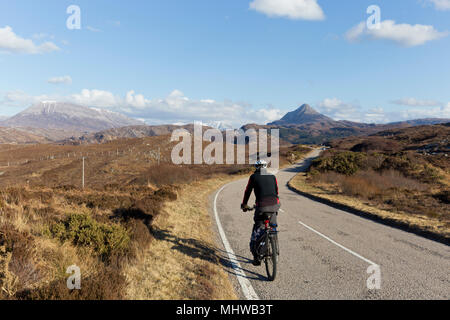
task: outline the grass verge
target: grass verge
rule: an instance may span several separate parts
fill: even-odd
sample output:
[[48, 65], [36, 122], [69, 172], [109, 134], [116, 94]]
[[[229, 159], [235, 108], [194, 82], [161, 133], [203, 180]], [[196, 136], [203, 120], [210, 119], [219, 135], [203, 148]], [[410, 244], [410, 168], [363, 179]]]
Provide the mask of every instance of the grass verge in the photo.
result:
[[223, 176], [198, 182], [194, 182], [178, 190], [178, 197], [176, 201], [166, 202], [160, 215], [155, 218], [152, 224], [152, 234], [154, 238], [150, 247], [144, 251], [139, 259], [140, 263], [127, 266], [124, 271], [129, 284], [126, 295], [127, 299], [150, 300], [210, 300], [237, 299], [236, 295], [228, 275], [223, 269], [224, 257], [216, 246], [212, 226], [212, 221], [208, 211], [209, 195], [216, 190], [218, 185], [222, 185], [238, 177]]
[[439, 219], [423, 215], [411, 215], [401, 211], [394, 212], [378, 208], [361, 199], [336, 193], [329, 189], [310, 185], [307, 181], [307, 173], [300, 173], [289, 182], [289, 187], [301, 194], [329, 204], [339, 206], [345, 209], [360, 213], [366, 216], [393, 226], [398, 226], [402, 228], [448, 244], [450, 243], [450, 231], [446, 222]]

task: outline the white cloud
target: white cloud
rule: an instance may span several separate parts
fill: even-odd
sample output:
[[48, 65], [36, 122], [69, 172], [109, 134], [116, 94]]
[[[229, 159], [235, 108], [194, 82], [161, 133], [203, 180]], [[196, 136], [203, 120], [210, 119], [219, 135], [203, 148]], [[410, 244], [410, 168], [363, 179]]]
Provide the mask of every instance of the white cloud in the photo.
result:
[[95, 90], [84, 89], [78, 94], [72, 94], [68, 99], [72, 102], [77, 104], [84, 105], [92, 107], [99, 107], [103, 108], [112, 107], [117, 107], [121, 105], [122, 101], [121, 99], [110, 92], [101, 90]]
[[442, 104], [443, 103], [433, 100], [419, 100], [415, 98], [402, 98], [404, 99], [400, 99], [392, 101], [393, 104], [401, 105], [403, 106], [422, 107], [426, 107], [441, 106]]
[[103, 31], [97, 28], [95, 28], [91, 26], [87, 26], [86, 29], [92, 32], [100, 32]]
[[0, 29], [0, 51], [11, 53], [37, 54], [41, 54], [60, 50], [60, 48], [51, 42], [45, 42], [39, 45], [35, 44], [31, 39], [26, 39], [22, 38], [15, 34], [10, 26], [5, 27]]
[[439, 10], [443, 11], [447, 10], [450, 10], [450, 0], [427, 0], [427, 2], [432, 3], [438, 11]]
[[336, 120], [344, 120], [357, 121], [361, 121], [360, 109], [360, 105], [350, 103], [346, 103], [336, 98], [327, 98], [317, 104], [318, 111]]
[[250, 8], [254, 10], [265, 14], [271, 17], [286, 17], [291, 19], [308, 20], [324, 20], [325, 16], [323, 10], [317, 2], [317, 0], [255, 0], [250, 3]]
[[59, 100], [54, 98], [47, 95], [32, 96], [20, 90], [11, 91], [6, 93], [3, 99], [4, 100], [0, 100], [0, 106], [10, 107], [14, 109], [22, 109], [33, 104], [41, 101], [50, 100]]
[[147, 123], [191, 123], [195, 121], [200, 121], [210, 124], [215, 124], [219, 123], [223, 126], [231, 126], [238, 127], [247, 123], [256, 123], [263, 124], [282, 118], [282, 113], [279, 109], [267, 108], [256, 109], [246, 103], [241, 103], [233, 102], [228, 100], [220, 102], [212, 99], [206, 99], [194, 100], [187, 97], [180, 90], [174, 90], [165, 99], [156, 99], [152, 100], [146, 99], [142, 94], [137, 94], [133, 91], [128, 91], [123, 105], [115, 109], [115, 111], [121, 111], [130, 116], [147, 119]]
[[396, 22], [392, 20], [386, 20], [381, 22], [379, 28], [371, 29], [367, 28], [366, 22], [362, 22], [351, 29], [346, 34], [346, 39], [352, 42], [361, 40], [367, 38], [374, 40], [389, 40], [406, 47], [410, 47], [422, 45], [429, 41], [436, 40], [447, 36], [449, 32], [440, 32], [430, 25], [422, 25], [418, 24], [414, 25], [406, 24], [396, 24]]
[[417, 108], [405, 110], [401, 112], [400, 113], [400, 118], [404, 120], [407, 120], [423, 118], [445, 118], [450, 119], [450, 102], [446, 104], [448, 105], [444, 105], [440, 107], [426, 108]]
[[69, 85], [72, 84], [72, 78], [70, 76], [66, 75], [67, 76], [55, 77], [49, 78], [47, 82], [51, 84], [65, 84]]

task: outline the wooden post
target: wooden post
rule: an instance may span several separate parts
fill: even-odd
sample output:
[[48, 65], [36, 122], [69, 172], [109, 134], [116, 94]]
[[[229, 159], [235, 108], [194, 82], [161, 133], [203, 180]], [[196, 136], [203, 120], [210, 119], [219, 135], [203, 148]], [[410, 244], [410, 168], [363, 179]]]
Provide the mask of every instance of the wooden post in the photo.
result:
[[82, 187], [84, 190], [85, 186], [85, 159], [83, 156], [82, 161]]
[[158, 147], [158, 167], [160, 165], [161, 153], [160, 147]]

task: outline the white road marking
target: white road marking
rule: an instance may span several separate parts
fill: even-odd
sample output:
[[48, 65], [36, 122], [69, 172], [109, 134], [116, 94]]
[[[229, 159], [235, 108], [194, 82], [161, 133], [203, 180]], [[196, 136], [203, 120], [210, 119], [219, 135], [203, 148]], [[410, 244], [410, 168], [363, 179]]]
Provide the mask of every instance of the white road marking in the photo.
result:
[[[311, 227], [300, 221], [299, 220], [299, 224], [303, 225], [306, 228], [322, 237], [330, 242], [335, 245], [339, 247], [349, 253], [357, 257], [362, 260], [371, 265], [377, 266], [379, 265], [366, 258], [353, 251], [338, 243], [332, 239], [323, 234]], [[280, 209], [281, 212], [285, 212], [284, 210]]]
[[237, 278], [242, 289], [243, 293], [247, 300], [259, 300], [259, 298], [245, 274], [242, 268], [239, 263], [237, 258], [229, 243], [227, 239], [219, 218], [217, 208], [217, 201], [219, 194], [230, 184], [227, 184], [220, 189], [216, 194], [214, 200], [214, 211], [216, 222], [219, 232], [221, 238], [231, 263], [232, 267], [234, 270]]

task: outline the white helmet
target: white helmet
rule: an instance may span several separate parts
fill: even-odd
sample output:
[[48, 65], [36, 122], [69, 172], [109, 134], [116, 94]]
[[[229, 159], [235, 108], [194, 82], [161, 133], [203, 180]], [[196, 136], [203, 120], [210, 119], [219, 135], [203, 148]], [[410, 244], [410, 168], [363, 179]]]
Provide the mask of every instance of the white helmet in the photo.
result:
[[258, 160], [257, 162], [256, 160], [255, 166], [257, 169], [266, 168], [268, 167], [268, 165], [266, 161], [264, 160]]

